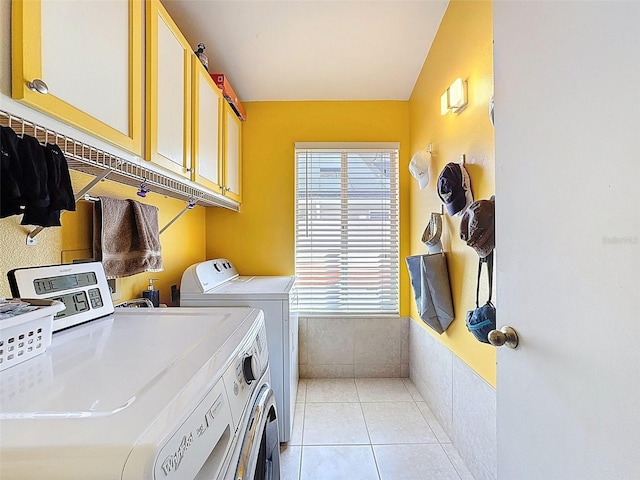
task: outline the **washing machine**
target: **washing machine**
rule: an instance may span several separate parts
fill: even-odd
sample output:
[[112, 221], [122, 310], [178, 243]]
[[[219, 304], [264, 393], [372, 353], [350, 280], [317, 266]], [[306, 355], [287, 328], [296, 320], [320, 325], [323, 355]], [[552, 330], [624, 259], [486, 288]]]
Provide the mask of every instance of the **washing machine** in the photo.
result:
[[219, 258], [195, 264], [186, 269], [182, 277], [180, 289], [180, 305], [184, 307], [220, 307], [241, 306], [261, 309], [264, 313], [266, 325], [272, 388], [275, 394], [279, 420], [280, 442], [288, 442], [291, 438], [298, 382], [298, 318], [296, 310], [297, 297], [295, 287], [295, 276], [241, 276], [234, 265], [228, 259]]
[[[13, 296], [61, 301], [67, 308], [54, 317], [51, 344], [39, 355], [0, 371], [0, 477], [13, 479], [60, 478], [67, 480], [115, 479], [128, 480], [192, 479], [201, 480], [279, 480], [279, 441], [276, 405], [269, 382], [268, 350], [263, 312], [252, 308], [114, 308], [100, 262], [81, 264], [26, 268], [9, 272]], [[12, 345], [18, 342], [2, 338], [0, 344]]]

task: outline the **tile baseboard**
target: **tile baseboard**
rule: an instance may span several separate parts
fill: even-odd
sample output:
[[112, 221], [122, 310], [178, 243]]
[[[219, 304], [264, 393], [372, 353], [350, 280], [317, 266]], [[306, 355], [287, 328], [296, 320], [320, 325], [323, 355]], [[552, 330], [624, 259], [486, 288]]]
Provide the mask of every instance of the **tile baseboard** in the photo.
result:
[[497, 480], [496, 428], [496, 390], [471, 369], [447, 348], [431, 336], [420, 326], [411, 319], [409, 328], [410, 358], [409, 377], [429, 407], [476, 480]]
[[324, 317], [300, 317], [299, 322], [299, 373], [301, 378], [405, 378], [409, 376], [409, 319], [405, 317], [338, 318]]

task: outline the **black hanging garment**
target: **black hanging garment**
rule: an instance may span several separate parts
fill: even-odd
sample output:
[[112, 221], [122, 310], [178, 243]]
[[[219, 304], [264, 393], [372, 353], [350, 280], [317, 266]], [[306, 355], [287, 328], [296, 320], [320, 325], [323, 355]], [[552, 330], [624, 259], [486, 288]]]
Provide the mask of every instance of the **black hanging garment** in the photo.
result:
[[4, 218], [9, 216], [22, 214], [21, 206], [23, 203], [21, 193], [23, 181], [22, 169], [18, 154], [18, 146], [21, 140], [12, 129], [7, 127], [1, 126], [0, 132], [0, 218]]
[[[46, 144], [44, 148], [49, 172], [49, 181], [48, 185], [50, 198], [50, 208], [60, 210], [75, 211], [76, 205], [71, 179], [67, 162], [64, 154], [58, 146], [54, 144]], [[52, 178], [52, 171], [55, 172]]]
[[60, 219], [61, 210], [75, 211], [75, 203], [68, 166], [64, 155], [57, 145], [53, 144], [48, 144], [40, 148], [45, 160], [47, 173], [47, 181], [46, 186], [49, 199], [48, 205], [44, 207], [32, 206], [26, 206], [23, 219], [21, 225], [36, 225], [45, 227], [54, 226], [61, 226]]
[[61, 210], [75, 211], [75, 200], [67, 162], [63, 153], [57, 145], [49, 144], [42, 146], [36, 138], [25, 134], [21, 139], [10, 127], [0, 127], [0, 179], [1, 185], [0, 218], [23, 214], [21, 225], [35, 225], [44, 227], [60, 226], [60, 216]]
[[28, 135], [24, 135], [20, 140], [18, 146], [18, 155], [22, 170], [22, 176], [21, 195], [25, 209], [36, 207], [40, 208], [49, 206], [50, 201], [47, 184], [48, 178], [48, 171], [43, 149], [37, 139]]

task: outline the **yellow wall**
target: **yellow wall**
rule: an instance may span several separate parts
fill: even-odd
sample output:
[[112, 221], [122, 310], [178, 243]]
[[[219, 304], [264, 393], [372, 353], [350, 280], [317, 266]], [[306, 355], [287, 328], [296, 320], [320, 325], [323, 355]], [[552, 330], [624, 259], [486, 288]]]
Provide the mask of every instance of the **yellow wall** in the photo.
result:
[[[92, 239], [92, 203], [79, 200], [76, 212], [64, 212], [61, 218], [62, 227], [53, 227], [45, 229], [37, 237], [37, 246], [26, 246], [25, 241], [26, 233], [34, 227], [19, 225], [21, 217], [16, 216], [0, 219], [0, 243], [2, 250], [0, 257], [0, 296], [10, 296], [6, 272], [14, 267], [45, 265], [70, 262], [74, 258], [85, 258], [90, 251]], [[143, 273], [119, 280], [116, 301], [140, 297], [142, 291], [146, 288], [149, 277], [160, 278], [155, 284], [161, 291], [161, 303], [170, 304], [170, 286], [175, 283], [179, 287], [182, 273], [189, 265], [204, 260], [205, 244], [205, 208], [196, 206], [193, 210], [188, 211], [160, 236], [164, 268], [163, 272]], [[90, 193], [95, 196], [102, 195], [118, 198], [131, 198], [159, 207], [159, 227], [161, 228], [185, 207], [184, 202], [149, 193], [145, 199], [136, 196], [136, 189], [109, 181], [104, 181], [95, 186]], [[72, 171], [73, 188], [76, 192], [86, 185], [93, 177]]]
[[[417, 183], [412, 181], [410, 191], [410, 249], [413, 254], [426, 253], [427, 249], [420, 240], [431, 212], [439, 212], [441, 204], [436, 187], [438, 174], [448, 162], [457, 162], [461, 154], [466, 154], [466, 167], [470, 176], [475, 200], [487, 199], [495, 193], [493, 129], [488, 116], [488, 105], [493, 91], [492, 2], [451, 0], [409, 102], [411, 142], [411, 153], [426, 148], [430, 142], [433, 146], [430, 184], [423, 190], [419, 190]], [[456, 319], [443, 335], [438, 335], [418, 320], [419, 324], [431, 333], [491, 384], [495, 386], [495, 348], [478, 342], [467, 330], [465, 324], [465, 312], [475, 306], [475, 291], [478, 255], [459, 238], [460, 218], [445, 216], [443, 245], [447, 254]], [[460, 114], [440, 116], [440, 96], [457, 76], [468, 81], [469, 104]], [[412, 319], [419, 319], [415, 307], [412, 303], [411, 313]], [[481, 293], [481, 302], [486, 301], [486, 288]], [[496, 262], [499, 254], [496, 250]]]
[[[279, 275], [294, 275], [294, 191], [295, 185], [294, 142], [400, 142], [400, 147], [401, 259], [408, 249], [408, 238], [402, 234], [408, 227], [407, 211], [409, 174], [406, 167], [410, 159], [409, 144], [408, 102], [391, 101], [320, 102], [252, 102], [246, 104], [247, 120], [243, 125], [243, 200], [240, 214], [213, 208], [207, 211], [207, 258], [222, 257], [229, 258], [243, 274]], [[401, 290], [406, 293], [401, 298], [402, 315], [408, 315], [409, 301], [406, 288], [409, 284], [406, 269], [401, 271]]]
[[[247, 102], [248, 120], [243, 123], [243, 201], [240, 213], [217, 208], [197, 207], [183, 216], [161, 236], [165, 271], [157, 274], [140, 274], [120, 282], [120, 299], [138, 297], [151, 276], [160, 277], [161, 301], [168, 304], [171, 284], [179, 284], [182, 272], [188, 266], [206, 258], [227, 257], [245, 274], [288, 275], [294, 274], [294, 142], [299, 141], [400, 141], [401, 315], [418, 319], [404, 262], [406, 255], [427, 252], [420, 240], [431, 211], [440, 211], [440, 202], [435, 189], [435, 179], [445, 164], [466, 153], [475, 199], [487, 198], [494, 193], [494, 154], [493, 131], [487, 116], [488, 102], [493, 90], [492, 57], [492, 11], [490, 2], [452, 0], [449, 6], [409, 102]], [[63, 214], [63, 228], [48, 228], [38, 236], [38, 246], [26, 247], [25, 236], [30, 227], [20, 226], [18, 216], [0, 220], [0, 295], [10, 295], [5, 272], [16, 266], [40, 265], [57, 263], [90, 245], [90, 207], [80, 202], [80, 212]], [[476, 341], [466, 330], [463, 316], [474, 304], [477, 255], [459, 240], [459, 219], [446, 217], [444, 245], [448, 255], [456, 317], [448, 332], [437, 338], [490, 383], [495, 385], [495, 349]], [[469, 85], [469, 106], [459, 115], [440, 116], [440, 96], [457, 75], [465, 78]], [[407, 171], [410, 156], [430, 143], [434, 148], [431, 182], [422, 192]], [[146, 200], [160, 208], [159, 224], [164, 225], [185, 206], [182, 202], [150, 195]], [[136, 198], [134, 189], [106, 181], [99, 184], [91, 193], [123, 198]], [[73, 177], [76, 191], [89, 181], [87, 177], [77, 173]]]

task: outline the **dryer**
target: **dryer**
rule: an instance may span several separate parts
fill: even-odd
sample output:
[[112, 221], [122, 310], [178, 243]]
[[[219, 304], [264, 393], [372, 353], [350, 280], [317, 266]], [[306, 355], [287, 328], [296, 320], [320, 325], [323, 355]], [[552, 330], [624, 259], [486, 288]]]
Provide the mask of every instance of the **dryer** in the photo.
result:
[[180, 291], [180, 305], [186, 307], [228, 307], [237, 306], [257, 308], [264, 312], [271, 374], [271, 386], [275, 393], [281, 442], [288, 442], [291, 438], [299, 374], [298, 369], [298, 316], [296, 310], [295, 276], [241, 276], [233, 264], [223, 257], [195, 264], [186, 269], [182, 277]]

